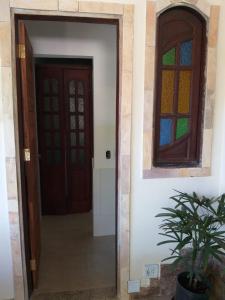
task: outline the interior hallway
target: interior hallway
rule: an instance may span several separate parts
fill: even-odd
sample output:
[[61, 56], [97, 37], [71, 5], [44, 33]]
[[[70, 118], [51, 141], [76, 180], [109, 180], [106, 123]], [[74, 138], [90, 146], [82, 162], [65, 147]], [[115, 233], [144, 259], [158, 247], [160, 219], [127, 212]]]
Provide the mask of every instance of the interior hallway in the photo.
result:
[[56, 293], [53, 299], [57, 299], [56, 294], [62, 292], [69, 296], [71, 292], [84, 291], [87, 297], [88, 290], [94, 290], [98, 294], [103, 288], [109, 294], [114, 294], [115, 288], [115, 236], [95, 237], [92, 236], [92, 213], [79, 214], [60, 216], [46, 216], [42, 217], [42, 249], [40, 265], [39, 280], [38, 288], [34, 292], [33, 299], [45, 299], [43, 294]]

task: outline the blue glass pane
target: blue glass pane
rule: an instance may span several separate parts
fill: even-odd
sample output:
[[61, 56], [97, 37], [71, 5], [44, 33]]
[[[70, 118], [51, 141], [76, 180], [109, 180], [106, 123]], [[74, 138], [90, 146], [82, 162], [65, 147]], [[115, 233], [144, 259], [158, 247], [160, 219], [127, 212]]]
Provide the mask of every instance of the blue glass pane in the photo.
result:
[[191, 65], [192, 63], [192, 43], [193, 45], [192, 41], [187, 41], [181, 44], [181, 52], [180, 61], [181, 65]]
[[162, 118], [160, 121], [160, 146], [166, 145], [171, 143], [172, 139], [172, 121], [173, 120], [169, 119]]

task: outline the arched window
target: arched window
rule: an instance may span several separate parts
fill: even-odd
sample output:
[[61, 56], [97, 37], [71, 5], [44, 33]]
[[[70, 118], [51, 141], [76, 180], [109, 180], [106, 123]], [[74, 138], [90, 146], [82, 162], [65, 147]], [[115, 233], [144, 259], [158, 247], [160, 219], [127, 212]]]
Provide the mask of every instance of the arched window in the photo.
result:
[[157, 42], [156, 90], [155, 119], [154, 156], [154, 166], [197, 166], [200, 162], [202, 115], [203, 106], [202, 101], [204, 90], [204, 73], [205, 57], [206, 35], [206, 23], [202, 16], [193, 10], [185, 7], [173, 8], [161, 14], [158, 19]]

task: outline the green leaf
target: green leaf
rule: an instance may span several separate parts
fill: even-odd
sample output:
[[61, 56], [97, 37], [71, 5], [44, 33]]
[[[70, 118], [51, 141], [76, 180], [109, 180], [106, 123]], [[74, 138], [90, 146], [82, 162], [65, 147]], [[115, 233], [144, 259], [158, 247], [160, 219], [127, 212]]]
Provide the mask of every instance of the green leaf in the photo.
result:
[[162, 260], [161, 262], [163, 262], [173, 259], [178, 258], [178, 256], [172, 256], [168, 257]]
[[169, 241], [164, 241], [157, 243], [157, 247], [158, 246], [171, 243], [177, 243], [177, 241], [173, 240], [167, 240]]

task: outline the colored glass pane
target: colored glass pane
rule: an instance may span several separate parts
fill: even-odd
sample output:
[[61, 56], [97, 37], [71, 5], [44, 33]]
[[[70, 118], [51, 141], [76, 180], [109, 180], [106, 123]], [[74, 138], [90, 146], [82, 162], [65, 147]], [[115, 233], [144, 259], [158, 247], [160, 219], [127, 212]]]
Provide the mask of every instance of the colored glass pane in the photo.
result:
[[183, 42], [181, 45], [180, 62], [181, 65], [191, 65], [192, 63], [192, 45], [193, 45], [192, 41], [185, 41], [187, 42]]
[[163, 55], [163, 65], [175, 65], [176, 61], [176, 50], [177, 49], [173, 48], [167, 52]]
[[172, 119], [161, 118], [160, 123], [160, 146], [163, 146], [171, 143], [172, 141]]
[[191, 90], [191, 86], [192, 72], [190, 71], [180, 71], [179, 78], [179, 84], [178, 103], [178, 112], [181, 113], [189, 113], [190, 109], [190, 102]]
[[175, 72], [173, 71], [164, 70], [162, 73], [162, 84], [161, 103], [161, 113], [171, 113], [173, 112], [173, 108], [174, 90], [174, 86]]
[[178, 139], [182, 137], [188, 133], [189, 127], [189, 122], [188, 118], [180, 118], [177, 120], [176, 135], [176, 139]]

